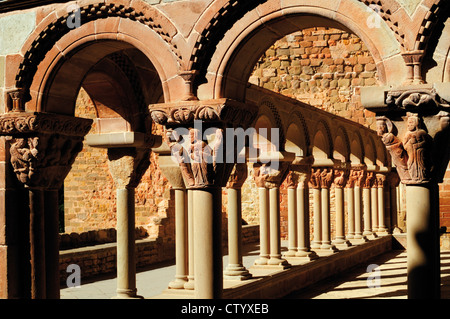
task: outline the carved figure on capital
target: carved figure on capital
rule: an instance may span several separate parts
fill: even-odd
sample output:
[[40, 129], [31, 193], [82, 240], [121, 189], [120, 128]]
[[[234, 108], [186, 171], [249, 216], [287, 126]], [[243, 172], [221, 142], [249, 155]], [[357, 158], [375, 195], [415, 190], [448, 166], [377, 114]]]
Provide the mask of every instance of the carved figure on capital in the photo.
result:
[[431, 177], [432, 161], [431, 162], [432, 144], [432, 137], [420, 126], [420, 120], [417, 114], [409, 113], [407, 120], [407, 132], [404, 138], [404, 146], [408, 156], [407, 162], [409, 175], [410, 175], [412, 183], [425, 183], [430, 181]]
[[376, 184], [376, 187], [380, 188], [385, 187], [387, 178], [386, 174], [383, 174], [379, 173], [375, 175], [376, 181], [374, 183], [374, 187]]
[[352, 187], [356, 186], [357, 187], [361, 187], [364, 185], [367, 174], [367, 173], [365, 170], [361, 169], [352, 169], [350, 172], [350, 173], [347, 185], [349, 185], [346, 187]]
[[411, 178], [408, 169], [408, 155], [404, 147], [402, 142], [393, 132], [394, 127], [392, 122], [388, 118], [384, 117], [377, 117], [377, 133], [380, 137], [386, 148], [390, 154], [393, 162], [402, 181], [409, 181]]
[[343, 169], [335, 169], [334, 172], [334, 186], [338, 188], [345, 188], [348, 182], [350, 173], [349, 170]]
[[273, 162], [265, 163], [253, 163], [253, 175], [255, 183], [258, 187], [263, 188], [275, 188], [279, 187], [287, 176], [289, 167], [289, 162], [284, 162], [283, 161], [274, 163]]
[[332, 183], [333, 183], [334, 172], [333, 168], [313, 168], [311, 172], [310, 184], [312, 188], [330, 188]]
[[376, 183], [376, 179], [375, 174], [376, 173], [368, 171], [365, 180], [363, 184], [363, 188], [370, 188], [374, 186], [374, 183]]
[[289, 188], [305, 188], [305, 187], [309, 181], [311, 176], [311, 169], [309, 165], [303, 165], [291, 164], [289, 168], [289, 173], [286, 179], [288, 189]]
[[237, 189], [241, 188], [248, 176], [248, 171], [247, 164], [245, 163], [236, 163], [234, 166], [227, 183], [226, 187], [229, 188]]

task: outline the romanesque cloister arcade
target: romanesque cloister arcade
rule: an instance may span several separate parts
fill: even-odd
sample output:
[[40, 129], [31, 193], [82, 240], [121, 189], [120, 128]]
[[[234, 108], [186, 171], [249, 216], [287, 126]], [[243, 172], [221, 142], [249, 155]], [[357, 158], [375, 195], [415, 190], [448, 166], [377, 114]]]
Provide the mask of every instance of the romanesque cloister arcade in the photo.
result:
[[[241, 187], [246, 180], [253, 179], [258, 191], [260, 256], [253, 267], [261, 269], [287, 270], [326, 255], [339, 254], [352, 246], [360, 246], [382, 237], [388, 238], [397, 225], [396, 203], [397, 187], [401, 181], [407, 188], [409, 298], [439, 297], [439, 254], [438, 185], [448, 164], [448, 31], [445, 4], [438, 0], [410, 1], [419, 3], [414, 11], [394, 0], [383, 2], [348, 0], [336, 1], [226, 0], [173, 1], [113, 0], [109, 1], [84, 0], [40, 3], [6, 1], [0, 15], [0, 22], [13, 31], [16, 21], [34, 20], [27, 33], [21, 34], [2, 51], [2, 104], [3, 112], [0, 118], [2, 153], [1, 239], [0, 296], [6, 298], [59, 298], [57, 194], [83, 144], [107, 150], [109, 169], [116, 190], [117, 232], [117, 296], [125, 298], [138, 298], [135, 282], [135, 190], [150, 164], [150, 153], [157, 153], [159, 167], [175, 193], [176, 278], [168, 284], [171, 289], [193, 290], [196, 298], [222, 298], [225, 280], [251, 280], [251, 270], [242, 266], [241, 235]], [[375, 62], [378, 85], [361, 88], [361, 104], [377, 115], [377, 130], [293, 99], [250, 84], [248, 80], [258, 59], [275, 41], [296, 31], [311, 27], [333, 27], [356, 34], [366, 46]], [[283, 182], [287, 185], [289, 251], [282, 254], [280, 228], [280, 188]], [[95, 120], [74, 117], [76, 100], [81, 87], [88, 93], [95, 106]], [[223, 265], [222, 220], [222, 192], [227, 192], [228, 240], [229, 265]], [[427, 49], [428, 40], [436, 44], [436, 49]], [[376, 27], [367, 24], [375, 18]]]

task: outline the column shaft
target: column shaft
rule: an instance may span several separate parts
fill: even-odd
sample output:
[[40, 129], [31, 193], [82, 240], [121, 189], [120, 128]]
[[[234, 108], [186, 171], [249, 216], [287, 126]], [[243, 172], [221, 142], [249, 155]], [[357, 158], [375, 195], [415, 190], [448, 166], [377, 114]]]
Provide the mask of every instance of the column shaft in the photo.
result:
[[221, 299], [223, 291], [223, 272], [222, 249], [222, 202], [221, 189], [212, 187], [203, 189], [194, 189], [193, 193], [194, 205], [194, 218], [195, 222], [194, 229], [194, 257], [195, 279], [195, 296], [199, 299]]
[[354, 197], [354, 191], [353, 187], [348, 187], [347, 189], [346, 187], [347, 203], [347, 209], [348, 227], [348, 231], [347, 238], [352, 239], [354, 238], [355, 234], [355, 218]]
[[362, 229], [362, 204], [361, 189], [359, 186], [355, 186], [354, 189], [354, 195], [355, 203], [354, 201], [355, 215], [355, 239], [364, 239], [365, 237], [363, 236]]
[[321, 228], [322, 224], [321, 219], [322, 210], [321, 205], [321, 192], [320, 188], [313, 188], [313, 202], [314, 208], [313, 215], [314, 221], [313, 240], [311, 246], [311, 248], [315, 249], [319, 249], [321, 244], [322, 238], [322, 232]]
[[241, 198], [241, 189], [227, 188], [228, 214], [228, 265], [224, 273], [225, 279], [238, 280], [243, 280], [251, 277], [251, 276], [247, 269], [243, 266], [242, 249], [242, 221]]
[[188, 216], [188, 282], [185, 283], [184, 288], [189, 290], [193, 290], [195, 285], [194, 282], [194, 225], [193, 194], [193, 190], [187, 190]]
[[407, 223], [407, 244], [408, 252], [407, 256], [408, 278], [408, 298], [413, 299], [440, 299], [440, 275], [439, 226], [439, 220], [437, 211], [436, 198], [435, 194], [438, 194], [437, 185], [426, 185], [406, 185], [407, 210], [408, 214]]
[[183, 189], [174, 189], [175, 195], [175, 220], [176, 250], [176, 271], [175, 280], [169, 283], [169, 288], [176, 289], [183, 289], [186, 282], [187, 282], [188, 267], [187, 252], [188, 254], [187, 239], [187, 221], [186, 198], [186, 191]]
[[378, 231], [383, 233], [387, 232], [387, 229], [385, 219], [385, 201], [384, 190], [385, 190], [383, 186], [379, 187], [378, 186], [377, 192], [378, 190]]
[[59, 260], [59, 226], [58, 189], [53, 189], [44, 191], [45, 209], [45, 249], [46, 281], [46, 299], [60, 299], [60, 283]]
[[117, 272], [117, 298], [133, 298], [138, 297], [136, 294], [136, 271], [135, 248], [135, 193], [134, 188], [126, 188], [124, 189], [117, 189]]
[[372, 233], [376, 238], [376, 233], [374, 233], [378, 231], [378, 208], [379, 206], [378, 189], [375, 183], [371, 189], [371, 229]]
[[43, 190], [35, 188], [29, 188], [29, 195], [30, 219], [30, 252], [31, 274], [31, 299], [46, 299], [46, 286], [45, 241], [44, 218], [44, 194]]
[[255, 265], [266, 265], [269, 258], [269, 209], [268, 190], [265, 188], [262, 187], [258, 188], [259, 198], [260, 222], [260, 254], [259, 259], [255, 261]]
[[364, 230], [363, 234], [364, 236], [368, 236], [372, 235], [371, 226], [372, 217], [371, 216], [371, 193], [370, 188], [364, 187], [363, 190], [363, 205], [364, 213], [363, 217], [364, 221]]
[[287, 257], [291, 257], [296, 255], [298, 242], [298, 233], [297, 229], [298, 225], [297, 218], [297, 190], [294, 188], [288, 188], [287, 193], [288, 191], [288, 252], [284, 255]]
[[280, 226], [280, 203], [279, 188], [275, 187], [269, 189], [269, 199], [270, 215], [269, 219], [270, 227], [270, 258], [268, 262], [269, 265], [286, 265], [287, 261], [281, 258], [281, 249]]

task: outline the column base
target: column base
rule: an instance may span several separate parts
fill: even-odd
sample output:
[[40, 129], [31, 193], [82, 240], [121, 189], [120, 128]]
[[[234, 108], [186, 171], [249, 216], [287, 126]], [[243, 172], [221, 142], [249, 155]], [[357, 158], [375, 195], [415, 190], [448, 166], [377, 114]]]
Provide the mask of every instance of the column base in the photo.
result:
[[358, 237], [358, 235], [350, 241], [354, 245], [362, 244], [363, 243], [369, 242], [369, 239], [367, 237], [359, 235]]
[[318, 259], [319, 257], [314, 251], [308, 250], [300, 251], [300, 250], [296, 253], [295, 257], [300, 258], [304, 258], [306, 260], [311, 260]]
[[247, 269], [243, 266], [228, 266], [224, 272], [224, 279], [227, 280], [234, 280], [241, 281], [246, 280], [251, 278], [252, 276]]
[[268, 264], [268, 262], [269, 258], [267, 257], [262, 257], [262, 255], [259, 259], [255, 260], [254, 265], [257, 266], [263, 266]]
[[291, 267], [291, 266], [288, 262], [288, 261], [284, 259], [277, 256], [278, 257], [271, 257], [268, 262], [268, 265], [271, 266], [283, 267], [283, 269], [286, 269]]
[[311, 249], [320, 249], [321, 246], [321, 242], [316, 242], [318, 241], [314, 242], [314, 240], [311, 244]]
[[137, 295], [137, 289], [119, 289], [115, 292], [117, 292], [117, 295], [116, 296], [111, 298], [112, 299], [144, 299], [144, 297], [142, 296]]
[[339, 249], [343, 249], [348, 248], [352, 246], [352, 244], [349, 240], [345, 239], [336, 239], [332, 241], [332, 244], [336, 246]]
[[323, 243], [320, 247], [319, 249], [320, 251], [324, 251], [337, 252], [338, 250], [336, 246], [330, 243]]
[[363, 237], [364, 235], [367, 239], [371, 240], [372, 238], [372, 240], [378, 238], [378, 236], [375, 232], [371, 232], [367, 231], [368, 232], [363, 232]]
[[284, 252], [284, 257], [295, 257], [297, 252], [297, 250], [291, 249], [290, 250], [285, 253]]
[[173, 281], [169, 283], [168, 288], [171, 289], [184, 289], [187, 282], [187, 281], [186, 277], [182, 278], [177, 278]]
[[195, 284], [194, 279], [189, 279], [188, 282], [187, 281], [184, 285], [184, 289], [189, 290], [194, 290], [195, 286]]

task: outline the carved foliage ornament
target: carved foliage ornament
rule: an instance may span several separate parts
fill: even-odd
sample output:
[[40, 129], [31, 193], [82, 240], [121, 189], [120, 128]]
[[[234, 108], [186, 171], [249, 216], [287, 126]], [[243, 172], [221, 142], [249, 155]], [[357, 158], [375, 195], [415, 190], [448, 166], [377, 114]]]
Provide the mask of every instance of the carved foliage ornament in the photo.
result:
[[195, 120], [200, 120], [210, 122], [223, 122], [235, 126], [240, 126], [247, 127], [252, 123], [257, 115], [257, 108], [252, 106], [227, 99], [217, 99], [219, 100], [199, 101], [185, 101], [176, 103], [158, 104], [150, 105], [149, 110], [153, 121], [162, 125], [185, 125], [191, 123]]

